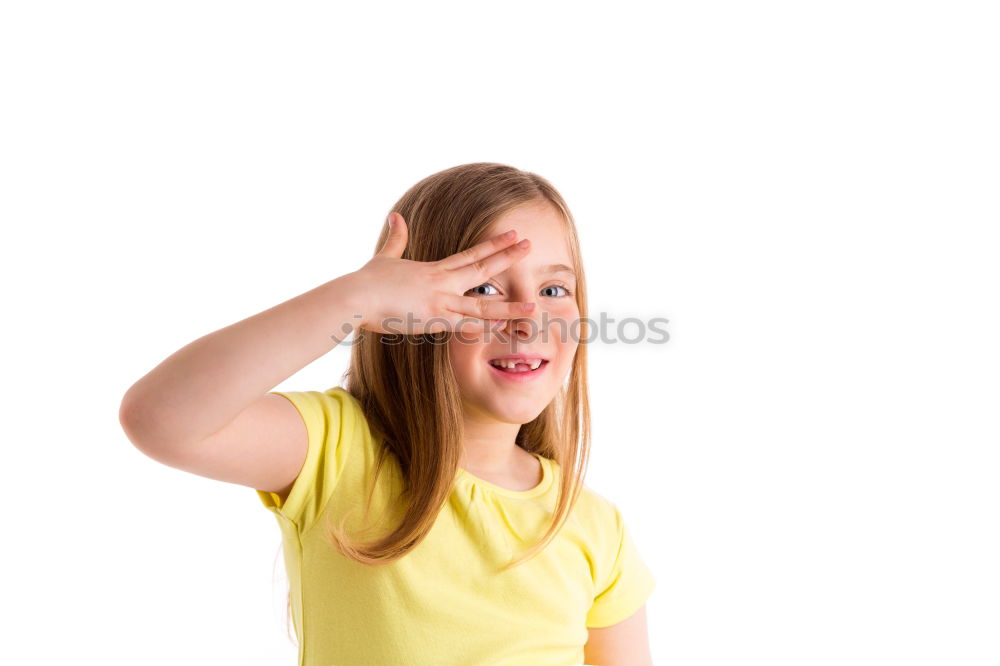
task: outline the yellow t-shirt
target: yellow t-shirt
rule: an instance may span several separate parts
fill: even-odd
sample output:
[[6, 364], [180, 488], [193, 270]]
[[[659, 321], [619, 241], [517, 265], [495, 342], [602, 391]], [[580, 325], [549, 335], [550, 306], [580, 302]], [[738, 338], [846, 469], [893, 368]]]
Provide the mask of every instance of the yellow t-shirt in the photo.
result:
[[[292, 617], [299, 644], [299, 666], [429, 665], [438, 666], [564, 666], [582, 663], [589, 627], [606, 627], [626, 619], [644, 605], [656, 582], [636, 550], [618, 507], [584, 485], [574, 511], [553, 541], [531, 559], [500, 574], [495, 569], [538, 540], [551, 520], [559, 483], [557, 462], [534, 453], [542, 464], [543, 478], [537, 487], [520, 492], [491, 484], [460, 468], [451, 494], [427, 537], [404, 557], [391, 564], [371, 567], [347, 559], [324, 540], [323, 523], [332, 515], [337, 521], [355, 506], [345, 525], [348, 535], [356, 538], [378, 450], [358, 401], [339, 385], [326, 391], [274, 392], [290, 400], [303, 417], [308, 433], [308, 456], [283, 506], [275, 493], [257, 490], [260, 500], [277, 518], [282, 533], [283, 553], [291, 591]], [[375, 522], [402, 486], [398, 461], [389, 454], [374, 492], [370, 520]], [[388, 529], [363, 535], [364, 540], [387, 533]], [[389, 513], [387, 526], [402, 513]]]

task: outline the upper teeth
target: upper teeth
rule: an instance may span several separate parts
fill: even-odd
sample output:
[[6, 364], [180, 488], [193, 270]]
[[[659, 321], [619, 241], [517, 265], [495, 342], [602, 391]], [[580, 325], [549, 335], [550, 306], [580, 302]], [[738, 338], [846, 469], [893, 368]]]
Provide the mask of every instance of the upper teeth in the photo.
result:
[[532, 371], [536, 369], [542, 364], [542, 359], [526, 360], [516, 361], [518, 360], [504, 360], [499, 360], [490, 361], [492, 364], [499, 367], [506, 367], [510, 369], [515, 368], [518, 363], [527, 363]]

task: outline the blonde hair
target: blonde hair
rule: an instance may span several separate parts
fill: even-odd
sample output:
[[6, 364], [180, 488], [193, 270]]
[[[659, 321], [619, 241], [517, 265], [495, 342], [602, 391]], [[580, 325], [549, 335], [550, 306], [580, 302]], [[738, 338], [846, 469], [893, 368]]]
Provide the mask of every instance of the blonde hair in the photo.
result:
[[[355, 542], [328, 519], [325, 526], [329, 543], [349, 559], [372, 566], [390, 563], [403, 557], [425, 539], [452, 490], [462, 452], [463, 424], [460, 390], [451, 367], [448, 343], [454, 333], [442, 332], [410, 336], [416, 344], [386, 344], [379, 333], [366, 329], [357, 329], [344, 389], [359, 401], [374, 438], [382, 442], [368, 496], [370, 507], [375, 483], [390, 452], [394, 455], [404, 480], [402, 519], [391, 532], [369, 543]], [[555, 397], [534, 420], [522, 425], [516, 437], [517, 446], [556, 461], [561, 471], [558, 500], [550, 527], [538, 542], [502, 567], [499, 572], [516, 566], [542, 550], [553, 539], [571, 513], [582, 487], [590, 448], [590, 427], [586, 354], [588, 327], [584, 271], [574, 219], [560, 193], [542, 176], [499, 163], [477, 162], [445, 169], [416, 183], [391, 208], [406, 220], [409, 240], [401, 258], [417, 261], [437, 261], [484, 241], [490, 225], [502, 215], [521, 205], [548, 202], [562, 215], [577, 276], [575, 294], [580, 316], [579, 345], [567, 380]], [[386, 222], [375, 245], [375, 253], [385, 244], [390, 231]]]

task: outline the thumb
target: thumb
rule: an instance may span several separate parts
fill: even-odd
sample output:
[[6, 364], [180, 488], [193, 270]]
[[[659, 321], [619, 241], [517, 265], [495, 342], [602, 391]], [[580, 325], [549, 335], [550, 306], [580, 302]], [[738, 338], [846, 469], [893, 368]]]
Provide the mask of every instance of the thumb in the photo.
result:
[[389, 228], [389, 234], [385, 243], [377, 255], [396, 258], [401, 258], [407, 243], [408, 237], [408, 232], [403, 217], [392, 211], [388, 218]]

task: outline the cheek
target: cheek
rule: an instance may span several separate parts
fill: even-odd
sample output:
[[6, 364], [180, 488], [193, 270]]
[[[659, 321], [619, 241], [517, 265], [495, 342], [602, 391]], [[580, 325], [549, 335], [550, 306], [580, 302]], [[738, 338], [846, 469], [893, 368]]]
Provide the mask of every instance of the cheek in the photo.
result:
[[568, 342], [559, 346], [559, 372], [562, 376], [569, 371], [573, 364], [576, 352], [579, 345], [574, 339]]
[[548, 326], [547, 333], [549, 344], [559, 348], [561, 353], [567, 347], [575, 347], [579, 342], [581, 336], [579, 318], [579, 311], [574, 301], [568, 304], [550, 308], [547, 313]]
[[465, 378], [470, 376], [477, 371], [476, 364], [478, 364], [482, 356], [481, 346], [474, 343], [459, 343], [453, 340], [449, 344], [449, 355], [453, 371], [457, 378]]
[[570, 321], [574, 320], [579, 317], [579, 309], [575, 301], [570, 300], [563, 301], [554, 303], [547, 308], [548, 315], [550, 319], [564, 319]]

